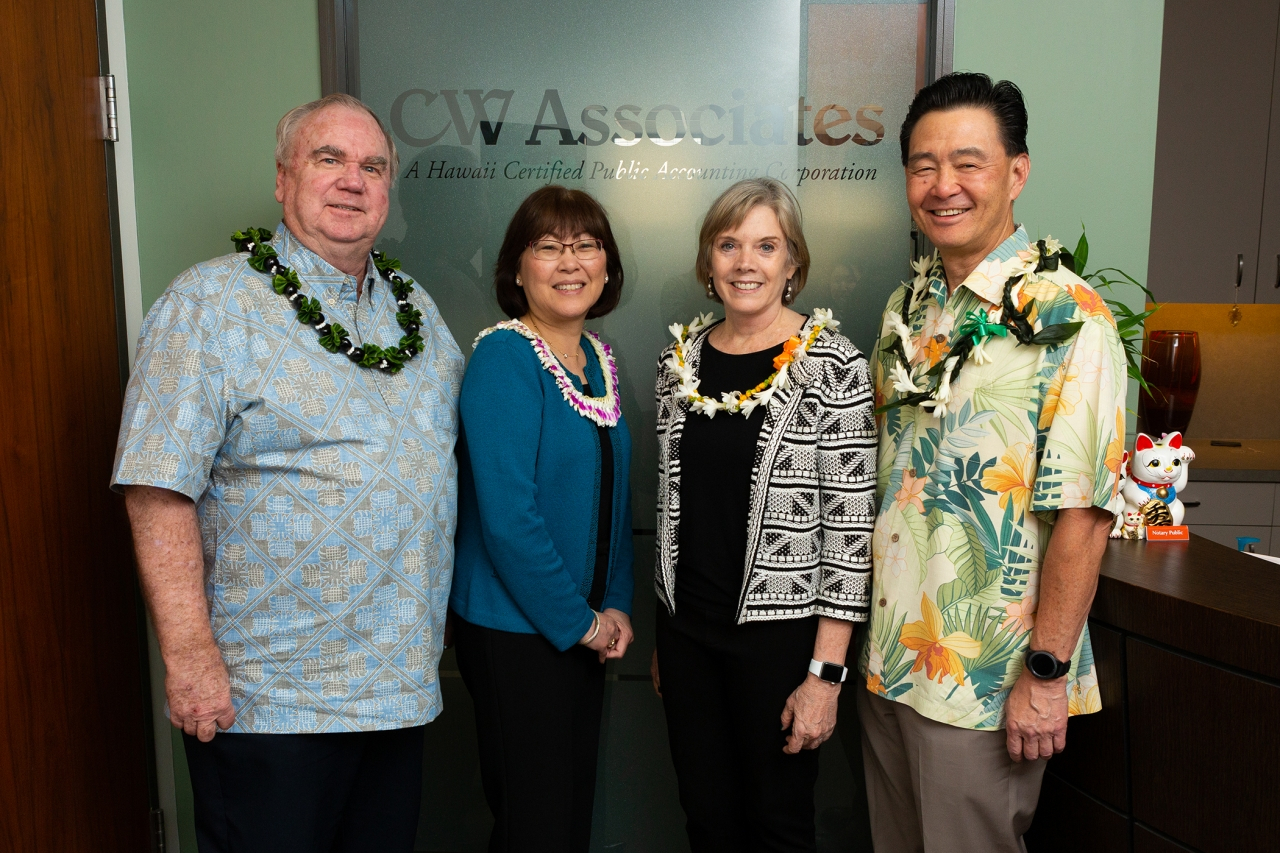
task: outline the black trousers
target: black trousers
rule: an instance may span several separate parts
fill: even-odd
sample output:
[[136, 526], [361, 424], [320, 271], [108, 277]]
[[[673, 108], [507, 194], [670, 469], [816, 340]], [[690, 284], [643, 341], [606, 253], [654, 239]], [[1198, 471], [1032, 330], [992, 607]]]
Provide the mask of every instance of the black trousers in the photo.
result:
[[696, 853], [715, 851], [816, 851], [814, 792], [818, 769], [818, 750], [803, 750], [797, 755], [783, 754], [787, 732], [782, 730], [780, 717], [787, 699], [806, 677], [816, 635], [817, 618], [750, 623], [740, 626], [680, 604], [673, 618], [659, 602], [656, 635], [661, 687], [670, 743], [691, 848]]
[[184, 734], [184, 743], [193, 788], [198, 853], [412, 853], [421, 801], [424, 725], [389, 731], [318, 734], [267, 734], [219, 733], [208, 744]]
[[455, 637], [458, 666], [474, 703], [483, 789], [495, 821], [489, 844], [489, 853], [585, 853], [589, 850], [604, 689], [604, 668], [593, 651], [579, 645], [560, 653], [541, 635], [512, 633], [475, 625], [455, 616]]

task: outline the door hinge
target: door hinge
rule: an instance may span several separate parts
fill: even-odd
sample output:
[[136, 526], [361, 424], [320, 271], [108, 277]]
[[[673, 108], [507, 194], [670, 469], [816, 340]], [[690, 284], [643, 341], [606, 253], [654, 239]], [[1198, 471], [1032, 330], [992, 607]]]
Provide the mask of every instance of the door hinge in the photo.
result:
[[100, 114], [102, 118], [101, 138], [107, 141], [119, 142], [119, 135], [116, 92], [114, 74], [98, 77], [100, 96]]
[[165, 828], [163, 810], [157, 807], [151, 809], [152, 847], [153, 853], [165, 853], [166, 848], [165, 837]]

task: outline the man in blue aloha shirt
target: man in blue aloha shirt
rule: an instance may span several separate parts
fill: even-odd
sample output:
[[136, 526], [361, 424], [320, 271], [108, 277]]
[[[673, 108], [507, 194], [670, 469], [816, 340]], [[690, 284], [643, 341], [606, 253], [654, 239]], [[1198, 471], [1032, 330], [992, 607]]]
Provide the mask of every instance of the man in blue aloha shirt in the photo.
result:
[[393, 141], [372, 111], [349, 95], [332, 95], [287, 112], [277, 127], [277, 197], [284, 219], [274, 232], [237, 233], [239, 252], [196, 265], [175, 279], [146, 316], [126, 397], [112, 486], [125, 492], [141, 581], [164, 659], [169, 717], [183, 731], [195, 798], [196, 828], [201, 853], [235, 850], [410, 851], [416, 834], [424, 725], [441, 712], [438, 672], [451, 575], [456, 493], [454, 450], [463, 359], [429, 296], [372, 248], [388, 213], [388, 195], [399, 165]]

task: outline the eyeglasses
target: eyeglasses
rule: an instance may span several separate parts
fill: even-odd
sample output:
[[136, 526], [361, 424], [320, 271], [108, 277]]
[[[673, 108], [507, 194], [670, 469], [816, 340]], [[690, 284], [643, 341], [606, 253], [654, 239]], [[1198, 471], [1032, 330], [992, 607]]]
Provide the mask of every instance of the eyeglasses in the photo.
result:
[[586, 239], [568, 243], [550, 239], [530, 241], [527, 246], [531, 248], [534, 259], [546, 261], [558, 260], [566, 249], [570, 250], [578, 260], [589, 260], [597, 257], [602, 250], [602, 241], [598, 239]]

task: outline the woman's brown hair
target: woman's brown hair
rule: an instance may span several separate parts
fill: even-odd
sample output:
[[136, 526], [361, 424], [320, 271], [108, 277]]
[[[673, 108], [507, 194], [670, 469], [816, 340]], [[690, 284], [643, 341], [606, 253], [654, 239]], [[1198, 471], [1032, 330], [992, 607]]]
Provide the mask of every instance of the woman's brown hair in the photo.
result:
[[601, 241], [605, 252], [607, 280], [600, 296], [587, 313], [587, 320], [605, 316], [618, 305], [623, 285], [624, 273], [617, 246], [605, 211], [596, 199], [586, 192], [557, 185], [547, 185], [531, 193], [521, 204], [510, 221], [495, 265], [494, 280], [497, 299], [502, 311], [513, 319], [528, 313], [528, 302], [522, 287], [516, 283], [522, 254], [530, 242], [545, 237], [568, 240], [585, 233]]

